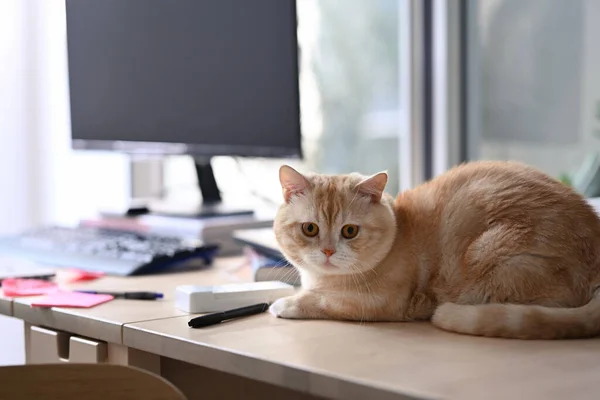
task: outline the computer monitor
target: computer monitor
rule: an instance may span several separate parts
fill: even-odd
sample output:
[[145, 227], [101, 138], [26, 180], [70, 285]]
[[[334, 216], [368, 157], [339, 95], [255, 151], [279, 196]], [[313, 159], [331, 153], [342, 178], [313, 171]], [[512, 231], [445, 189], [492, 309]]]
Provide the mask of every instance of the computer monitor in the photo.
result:
[[189, 155], [194, 157], [203, 203], [197, 210], [197, 215], [230, 214], [250, 211], [229, 209], [222, 201], [210, 163], [212, 156], [302, 158], [300, 126], [296, 0], [66, 0], [66, 10], [72, 144], [75, 149], [108, 150], [136, 154]]

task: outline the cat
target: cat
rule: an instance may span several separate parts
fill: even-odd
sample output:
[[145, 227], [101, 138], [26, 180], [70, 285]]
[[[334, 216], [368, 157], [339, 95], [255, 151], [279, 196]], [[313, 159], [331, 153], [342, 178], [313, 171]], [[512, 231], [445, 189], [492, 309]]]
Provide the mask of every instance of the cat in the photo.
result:
[[302, 286], [296, 295], [279, 299], [268, 310], [276, 317], [294, 319], [326, 319], [356, 321], [430, 321], [435, 326], [444, 330], [470, 335], [522, 339], [552, 339], [592, 337], [600, 334], [600, 297], [596, 290], [600, 285], [600, 218], [582, 196], [566, 185], [531, 166], [516, 161], [474, 161], [458, 165], [429, 181], [394, 198], [385, 192], [388, 179], [386, 171], [367, 177], [356, 173], [341, 175], [303, 174], [284, 164], [279, 171], [283, 199], [274, 221], [274, 233], [283, 255], [300, 271]]

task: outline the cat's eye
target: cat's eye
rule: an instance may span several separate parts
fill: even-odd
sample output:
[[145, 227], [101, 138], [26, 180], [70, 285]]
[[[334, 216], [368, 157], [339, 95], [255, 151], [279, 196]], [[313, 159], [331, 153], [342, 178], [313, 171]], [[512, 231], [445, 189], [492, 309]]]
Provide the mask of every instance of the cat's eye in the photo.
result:
[[303, 223], [302, 226], [302, 230], [304, 234], [305, 235], [309, 237], [315, 237], [319, 232], [319, 228], [317, 224], [310, 222], [308, 223]]
[[359, 227], [356, 225], [350, 224], [346, 224], [348, 225], [343, 226], [341, 233], [344, 238], [349, 239], [356, 237], [359, 231]]

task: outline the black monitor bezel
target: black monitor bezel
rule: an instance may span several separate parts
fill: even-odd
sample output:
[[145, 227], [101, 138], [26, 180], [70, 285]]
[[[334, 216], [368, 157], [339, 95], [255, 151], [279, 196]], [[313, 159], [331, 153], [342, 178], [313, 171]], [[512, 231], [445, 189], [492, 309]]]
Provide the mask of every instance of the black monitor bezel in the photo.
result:
[[210, 145], [178, 143], [122, 141], [103, 140], [71, 139], [71, 147], [75, 150], [106, 151], [117, 152], [135, 155], [188, 155], [201, 158], [206, 157], [220, 156], [243, 157], [270, 158], [298, 158], [302, 159], [304, 157], [301, 139], [301, 135], [298, 135], [300, 140], [298, 148], [254, 146], [238, 146], [226, 145], [220, 146]]

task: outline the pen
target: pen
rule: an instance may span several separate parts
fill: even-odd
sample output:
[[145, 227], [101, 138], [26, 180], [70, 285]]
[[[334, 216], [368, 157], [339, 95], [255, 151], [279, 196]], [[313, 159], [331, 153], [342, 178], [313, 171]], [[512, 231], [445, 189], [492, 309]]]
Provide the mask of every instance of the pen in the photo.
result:
[[120, 292], [98, 291], [77, 291], [81, 293], [96, 294], [104, 294], [111, 295], [115, 298], [122, 299], [145, 300], [155, 300], [164, 297], [162, 293], [141, 291], [137, 292]]
[[218, 324], [226, 320], [257, 314], [264, 312], [269, 308], [269, 303], [260, 303], [258, 304], [252, 305], [226, 311], [200, 316], [192, 319], [188, 322], [188, 326], [194, 328], [199, 328], [208, 326]]

